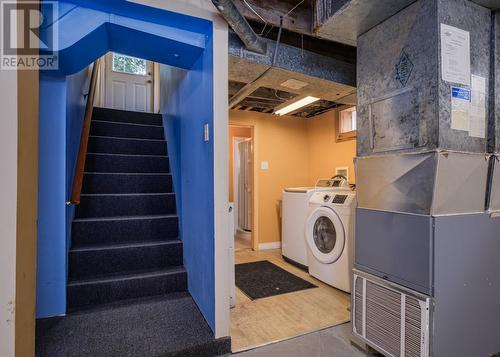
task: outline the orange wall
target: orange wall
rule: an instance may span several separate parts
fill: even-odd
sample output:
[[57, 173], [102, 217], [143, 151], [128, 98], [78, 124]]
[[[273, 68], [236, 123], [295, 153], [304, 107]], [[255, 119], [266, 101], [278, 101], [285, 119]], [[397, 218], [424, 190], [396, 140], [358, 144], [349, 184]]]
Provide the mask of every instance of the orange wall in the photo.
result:
[[[252, 228], [260, 243], [280, 241], [280, 225], [278, 203], [281, 199], [283, 187], [287, 187], [305, 185], [308, 181], [308, 146], [306, 121], [288, 117], [277, 118], [276, 116], [254, 112], [236, 111], [230, 111], [230, 124], [252, 126], [254, 131], [254, 183], [256, 212]], [[269, 162], [269, 170], [261, 170], [261, 161]]]
[[[258, 243], [276, 242], [280, 240], [281, 230], [278, 206], [278, 202], [282, 197], [282, 192], [285, 187], [307, 186], [314, 185], [317, 179], [330, 177], [334, 175], [336, 166], [349, 166], [350, 183], [354, 183], [354, 175], [353, 160], [356, 144], [354, 140], [336, 143], [335, 124], [335, 111], [329, 112], [311, 119], [300, 119], [290, 116], [277, 117], [273, 115], [247, 111], [232, 110], [229, 114], [230, 125], [248, 126], [253, 128], [254, 142], [254, 181], [256, 213], [254, 217], [253, 232], [258, 238]], [[230, 197], [232, 189], [232, 140], [230, 136]], [[269, 162], [269, 170], [261, 170], [261, 161]]]
[[233, 138], [238, 137], [251, 138], [252, 134], [250, 129], [252, 128], [246, 127], [229, 126], [229, 141], [228, 139], [229, 146], [229, 202], [233, 202], [234, 198], [233, 163], [233, 156], [234, 152], [233, 143]]
[[349, 174], [349, 183], [355, 184], [355, 176], [353, 160], [356, 154], [356, 140], [350, 140], [336, 143], [335, 123], [335, 119], [337, 115], [337, 111], [331, 111], [308, 120], [309, 163], [309, 185], [314, 185], [319, 178], [327, 178], [335, 175], [335, 168], [347, 166]]

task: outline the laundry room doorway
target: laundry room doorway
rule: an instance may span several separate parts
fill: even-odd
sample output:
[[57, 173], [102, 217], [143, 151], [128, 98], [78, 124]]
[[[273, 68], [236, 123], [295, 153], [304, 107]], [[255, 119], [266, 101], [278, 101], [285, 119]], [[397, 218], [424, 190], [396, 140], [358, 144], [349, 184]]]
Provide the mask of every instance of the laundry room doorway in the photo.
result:
[[229, 126], [230, 178], [230, 190], [229, 195], [230, 200], [234, 205], [234, 225], [235, 229], [234, 236], [234, 246], [236, 250], [249, 249], [254, 249], [253, 215], [254, 211], [254, 158], [253, 131], [251, 127], [235, 126]]

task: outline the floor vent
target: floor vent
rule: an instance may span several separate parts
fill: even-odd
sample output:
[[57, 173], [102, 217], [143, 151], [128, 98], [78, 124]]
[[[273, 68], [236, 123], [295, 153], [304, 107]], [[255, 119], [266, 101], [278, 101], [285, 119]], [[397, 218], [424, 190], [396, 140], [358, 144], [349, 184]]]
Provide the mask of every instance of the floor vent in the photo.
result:
[[371, 275], [355, 271], [354, 275], [353, 308], [353, 333], [365, 340], [371, 346], [375, 348], [388, 357], [429, 357], [429, 309], [430, 299], [420, 294], [384, 281]]

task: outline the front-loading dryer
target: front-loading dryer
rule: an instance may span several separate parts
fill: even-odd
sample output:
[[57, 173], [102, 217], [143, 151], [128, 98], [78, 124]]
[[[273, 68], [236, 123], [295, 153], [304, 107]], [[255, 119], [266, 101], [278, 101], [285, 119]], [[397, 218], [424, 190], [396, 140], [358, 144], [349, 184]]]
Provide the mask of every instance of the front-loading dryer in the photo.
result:
[[337, 189], [330, 192], [316, 192], [312, 194], [309, 203], [309, 213], [306, 223], [305, 239], [308, 250], [308, 260], [309, 274], [327, 284], [346, 292], [351, 292], [351, 279], [354, 251], [354, 226], [356, 199], [356, 193], [349, 189]]

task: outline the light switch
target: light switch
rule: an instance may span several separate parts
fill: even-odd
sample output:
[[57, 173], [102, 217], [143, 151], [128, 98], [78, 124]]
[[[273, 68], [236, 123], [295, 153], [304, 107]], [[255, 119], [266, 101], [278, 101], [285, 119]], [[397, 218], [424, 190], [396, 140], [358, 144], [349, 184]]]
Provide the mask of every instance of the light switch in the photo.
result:
[[210, 140], [209, 124], [207, 123], [205, 124], [204, 125], [204, 141], [207, 142]]
[[268, 170], [269, 168], [269, 162], [267, 161], [261, 161], [261, 170]]

